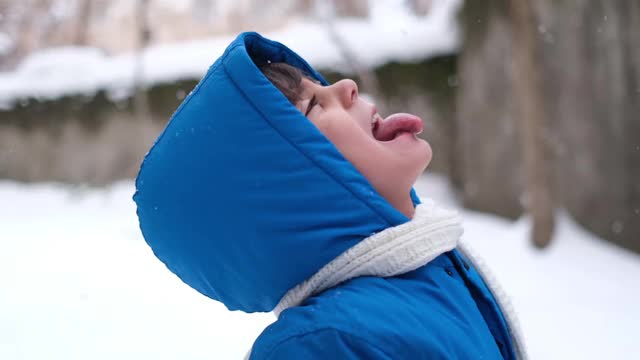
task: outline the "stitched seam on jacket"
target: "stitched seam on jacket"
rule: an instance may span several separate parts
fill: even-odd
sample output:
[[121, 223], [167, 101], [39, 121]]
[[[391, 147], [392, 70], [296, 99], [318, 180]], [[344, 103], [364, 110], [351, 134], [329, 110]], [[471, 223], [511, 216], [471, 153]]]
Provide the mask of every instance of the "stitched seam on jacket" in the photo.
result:
[[275, 127], [273, 125], [269, 119], [253, 102], [236, 82], [232, 75], [227, 71], [226, 66], [222, 66], [225, 72], [248, 103], [251, 104], [252, 108], [258, 112], [263, 119], [276, 133], [312, 163], [330, 177], [334, 181], [350, 193], [353, 197], [357, 199], [362, 203], [386, 223], [389, 225], [393, 225], [390, 220], [379, 212], [370, 204], [358, 195], [354, 193], [354, 191], [336, 178], [335, 174], [319, 164], [298, 146], [285, 136]]
[[370, 342], [363, 337], [344, 330], [332, 327], [323, 327], [291, 335], [281, 340], [271, 347], [271, 348], [267, 353], [267, 359], [270, 359], [274, 351], [280, 346], [287, 342], [296, 338], [302, 338], [310, 335], [314, 335], [318, 334], [322, 332], [333, 331], [337, 332], [340, 335], [345, 335], [365, 344], [369, 347], [381, 353], [389, 359], [394, 359], [391, 356], [374, 344]]

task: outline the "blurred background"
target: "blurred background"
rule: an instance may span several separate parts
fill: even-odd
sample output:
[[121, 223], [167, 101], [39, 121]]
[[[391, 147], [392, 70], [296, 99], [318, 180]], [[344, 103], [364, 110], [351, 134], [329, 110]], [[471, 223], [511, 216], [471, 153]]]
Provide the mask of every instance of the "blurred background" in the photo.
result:
[[640, 319], [640, 105], [640, 0], [549, 0], [297, 0], [0, 0], [0, 359], [241, 358], [273, 316], [234, 314], [183, 285], [156, 260], [139, 233], [133, 201], [133, 178], [144, 155], [179, 104], [238, 32], [254, 30], [295, 50], [331, 81], [353, 77], [383, 113], [408, 112], [420, 115], [426, 123], [422, 136], [433, 146], [434, 160], [416, 185], [419, 194], [459, 209], [465, 218], [465, 239], [479, 250], [511, 294], [534, 359], [640, 358], [640, 348], [633, 335]]

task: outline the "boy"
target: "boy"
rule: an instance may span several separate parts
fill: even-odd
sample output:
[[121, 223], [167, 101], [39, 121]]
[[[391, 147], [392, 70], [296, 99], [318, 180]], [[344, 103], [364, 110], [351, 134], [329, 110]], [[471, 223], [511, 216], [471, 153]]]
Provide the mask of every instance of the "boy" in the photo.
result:
[[462, 229], [457, 215], [427, 202], [421, 205], [411, 186], [430, 161], [431, 147], [414, 135], [422, 131], [422, 120], [410, 114], [395, 114], [383, 120], [372, 105], [359, 98], [356, 84], [346, 79], [331, 85], [292, 50], [255, 33], [242, 33], [213, 65], [189, 97], [181, 105], [144, 160], [137, 181], [136, 201], [141, 230], [157, 257], [188, 285], [233, 310], [275, 312], [279, 319], [262, 332], [248, 356], [252, 359], [520, 359], [527, 358], [513, 314], [490, 279], [458, 242]]

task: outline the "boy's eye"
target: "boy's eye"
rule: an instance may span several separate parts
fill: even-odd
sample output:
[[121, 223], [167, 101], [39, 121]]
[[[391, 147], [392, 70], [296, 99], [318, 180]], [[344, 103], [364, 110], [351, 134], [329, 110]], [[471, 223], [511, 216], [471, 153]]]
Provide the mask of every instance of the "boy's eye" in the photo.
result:
[[317, 99], [315, 95], [313, 95], [313, 96], [309, 102], [308, 106], [305, 112], [305, 116], [307, 116], [311, 110], [317, 103]]

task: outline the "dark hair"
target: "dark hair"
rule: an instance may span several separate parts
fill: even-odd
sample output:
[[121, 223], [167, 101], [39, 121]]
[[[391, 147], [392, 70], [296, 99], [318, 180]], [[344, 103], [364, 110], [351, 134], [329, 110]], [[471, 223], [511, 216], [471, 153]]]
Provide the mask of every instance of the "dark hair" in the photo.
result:
[[284, 94], [291, 103], [295, 105], [301, 98], [302, 92], [302, 81], [303, 77], [308, 77], [303, 71], [293, 66], [283, 62], [279, 62], [275, 63], [269, 63], [259, 66], [259, 68], [262, 72], [271, 82], [279, 90]]

